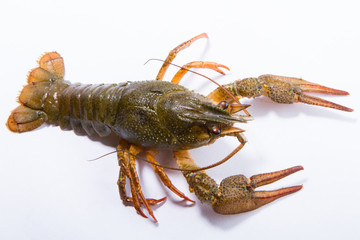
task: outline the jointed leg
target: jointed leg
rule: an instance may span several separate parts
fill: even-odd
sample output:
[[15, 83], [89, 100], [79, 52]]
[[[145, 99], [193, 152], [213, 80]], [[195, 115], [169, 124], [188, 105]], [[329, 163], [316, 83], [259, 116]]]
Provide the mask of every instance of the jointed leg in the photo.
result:
[[152, 165], [156, 174], [159, 176], [163, 184], [173, 192], [180, 197], [186, 200], [194, 203], [194, 201], [190, 199], [183, 193], [174, 186], [167, 175], [162, 167], [156, 166], [159, 165], [158, 164], [155, 159], [155, 157], [157, 153], [157, 151], [150, 150], [145, 152], [148, 160], [149, 161], [152, 163], [157, 164], [157, 165]]
[[175, 75], [171, 81], [172, 82], [176, 84], [178, 84], [183, 77], [188, 71], [189, 69], [194, 68], [204, 68], [211, 69], [218, 72], [219, 73], [225, 75], [225, 73], [221, 70], [218, 68], [220, 67], [230, 70], [227, 66], [213, 62], [208, 62], [198, 61], [194, 61], [196, 62], [191, 62], [183, 66], [182, 67]]
[[208, 38], [208, 35], [205, 33], [203, 33], [181, 44], [172, 50], [170, 52], [168, 56], [162, 66], [157, 75], [156, 80], [163, 80], [163, 78], [167, 69], [168, 69], [169, 65], [180, 51], [185, 49], [190, 46], [193, 42], [201, 38]]
[[[178, 84], [185, 74], [192, 68], [205, 68], [214, 70], [224, 75], [225, 73], [221, 70], [218, 68], [220, 67], [224, 68], [228, 70], [230, 69], [227, 66], [213, 62], [194, 61], [196, 62], [191, 62], [183, 66], [182, 67], [176, 74], [173, 78], [171, 82]], [[163, 80], [163, 78], [170, 64], [180, 51], [185, 49], [190, 46], [193, 42], [201, 38], [206, 38], [208, 37], [206, 33], [203, 33], [181, 44], [172, 50], [171, 50], [169, 54], [158, 73], [156, 80]]]
[[[164, 198], [158, 200], [152, 199], [145, 199], [145, 198], [142, 192], [141, 187], [138, 176], [136, 170], [135, 160], [135, 156], [142, 150], [137, 147], [132, 145], [128, 145], [125, 141], [121, 141], [117, 147], [118, 153], [118, 158], [120, 169], [118, 184], [120, 196], [124, 203], [132, 203], [140, 215], [146, 218], [146, 215], [142, 212], [141, 208], [141, 204], [144, 204], [148, 212], [153, 218], [156, 222], [157, 221], [150, 206], [158, 203], [165, 200]], [[125, 189], [126, 182], [126, 178], [130, 179], [129, 180], [132, 198], [126, 195], [126, 187]]]

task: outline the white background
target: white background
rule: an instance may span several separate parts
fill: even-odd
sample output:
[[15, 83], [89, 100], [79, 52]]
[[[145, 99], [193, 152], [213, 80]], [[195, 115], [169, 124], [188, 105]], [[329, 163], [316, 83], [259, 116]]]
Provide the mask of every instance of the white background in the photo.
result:
[[[360, 90], [359, 61], [360, 51], [359, 4], [355, 1], [155, 1], [18, 1], [2, 0], [0, 4], [0, 77], [2, 84], [0, 98], [0, 132], [1, 146], [0, 169], [0, 239], [186, 239], [190, 238], [215, 239], [316, 239], [360, 239], [359, 221], [360, 217], [359, 170], [359, 112]], [[209, 40], [202, 39], [181, 53], [174, 62], [180, 64], [196, 60], [215, 61], [229, 66], [231, 70], [225, 78], [209, 71], [200, 71], [224, 84], [241, 78], [258, 76], [267, 73], [299, 77], [331, 87], [350, 91], [351, 96], [326, 98], [355, 109], [350, 113], [300, 104], [290, 105], [276, 104], [265, 98], [254, 100], [250, 109], [255, 121], [239, 126], [247, 130], [246, 135], [249, 141], [245, 148], [228, 162], [207, 172], [218, 181], [233, 174], [242, 173], [249, 177], [254, 174], [282, 169], [303, 164], [305, 170], [263, 189], [269, 189], [304, 184], [303, 190], [250, 213], [230, 216], [216, 215], [210, 208], [199, 203], [189, 206], [162, 186], [147, 164], [140, 162], [139, 173], [146, 196], [155, 198], [168, 197], [166, 203], [154, 209], [158, 224], [139, 216], [132, 207], [125, 207], [119, 199], [116, 183], [118, 172], [116, 157], [112, 155], [94, 162], [87, 161], [113, 150], [116, 141], [107, 140], [99, 141], [77, 136], [71, 131], [64, 132], [55, 127], [45, 127], [21, 135], [10, 133], [4, 126], [10, 111], [17, 106], [16, 97], [25, 83], [28, 71], [36, 65], [36, 61], [43, 52], [56, 50], [64, 56], [67, 79], [73, 82], [93, 83], [131, 81], [153, 79], [162, 63], [153, 62], [143, 65], [150, 58], [165, 58], [170, 50], [182, 42], [202, 32], [209, 33]], [[237, 144], [233, 138], [220, 139], [215, 145], [191, 151], [194, 158], [203, 166], [220, 159], [230, 152]], [[203, 78], [190, 74], [181, 84], [204, 94], [216, 87]], [[194, 200], [181, 173], [168, 171], [175, 185]], [[177, 69], [172, 67], [166, 76], [168, 81]], [[174, 165], [170, 154], [164, 154], [162, 158], [169, 158], [168, 165]]]

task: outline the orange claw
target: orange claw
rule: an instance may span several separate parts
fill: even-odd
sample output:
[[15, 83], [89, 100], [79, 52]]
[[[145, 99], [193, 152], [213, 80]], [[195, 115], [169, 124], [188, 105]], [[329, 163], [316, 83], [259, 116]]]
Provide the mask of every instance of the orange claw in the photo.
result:
[[272, 183], [298, 171], [303, 170], [303, 166], [298, 166], [275, 172], [255, 175], [249, 179], [242, 175], [232, 176], [224, 179], [221, 183], [219, 188], [220, 192], [219, 196], [215, 200], [212, 204], [214, 210], [221, 214], [235, 214], [254, 210], [279, 198], [298, 191], [302, 188], [302, 185], [289, 187], [271, 191], [255, 191], [255, 188]]

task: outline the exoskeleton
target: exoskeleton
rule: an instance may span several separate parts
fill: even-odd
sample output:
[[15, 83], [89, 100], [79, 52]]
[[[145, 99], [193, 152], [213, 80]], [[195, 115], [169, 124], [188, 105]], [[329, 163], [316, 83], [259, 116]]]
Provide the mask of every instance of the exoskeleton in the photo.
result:
[[[121, 198], [124, 202], [133, 204], [138, 213], [145, 217], [140, 205], [145, 207], [154, 220], [157, 221], [150, 206], [165, 200], [145, 198], [142, 192], [135, 165], [136, 155], [145, 151], [146, 157], [163, 183], [172, 191], [185, 200], [192, 201], [174, 186], [166, 174], [163, 167], [156, 162], [155, 157], [159, 150], [172, 150], [178, 166], [182, 171], [192, 191], [203, 202], [210, 203], [215, 211], [222, 214], [234, 214], [253, 210], [283, 196], [300, 190], [303, 186], [295, 186], [272, 191], [254, 191], [257, 187], [274, 182], [304, 168], [299, 166], [275, 172], [257, 175], [247, 178], [241, 174], [224, 179], [219, 186], [204, 170], [199, 168], [189, 154], [188, 150], [209, 144], [224, 136], [238, 137], [240, 144], [225, 160], [229, 158], [242, 148], [246, 142], [241, 129], [233, 125], [237, 123], [247, 122], [251, 118], [246, 110], [247, 106], [239, 103], [238, 99], [245, 97], [252, 98], [263, 95], [279, 103], [289, 103], [300, 102], [348, 111], [352, 109], [318, 98], [307, 95], [304, 92], [318, 92], [328, 94], [347, 95], [347, 92], [326, 87], [297, 78], [284, 77], [272, 75], [264, 75], [257, 78], [247, 78], [219, 87], [206, 97], [189, 90], [178, 84], [186, 72], [193, 68], [208, 68], [223, 74], [222, 68], [228, 69], [223, 65], [211, 62], [192, 62], [183, 66], [170, 82], [161, 81], [169, 65], [176, 56], [178, 52], [190, 46], [193, 41], [208, 36], [203, 33], [179, 45], [170, 52], [154, 81], [129, 82], [117, 84], [73, 84], [64, 80], [64, 67], [63, 58], [56, 52], [45, 53], [39, 61], [39, 66], [31, 71], [28, 77], [28, 83], [23, 89], [19, 97], [19, 106], [13, 110], [7, 122], [7, 126], [11, 131], [20, 133], [33, 130], [45, 123], [59, 126], [63, 129], [73, 130], [78, 134], [97, 135], [104, 137], [114, 133], [120, 137], [117, 152], [120, 169], [118, 185]], [[129, 181], [131, 196], [126, 192], [126, 181]], [[245, 112], [241, 116], [238, 112]]]

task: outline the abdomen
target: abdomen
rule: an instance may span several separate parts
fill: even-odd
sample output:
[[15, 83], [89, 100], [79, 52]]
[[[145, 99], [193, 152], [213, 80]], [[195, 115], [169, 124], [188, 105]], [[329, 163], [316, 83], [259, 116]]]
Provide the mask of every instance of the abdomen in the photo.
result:
[[81, 135], [86, 134], [90, 136], [96, 134], [102, 137], [107, 136], [111, 133], [112, 129], [111, 128], [116, 120], [119, 108], [119, 104], [124, 88], [129, 84], [125, 83], [120, 84], [71, 84], [60, 92], [55, 91], [52, 93], [58, 95], [58, 99], [55, 104], [50, 100], [46, 105], [44, 110], [49, 116], [50, 111], [54, 116], [49, 117], [49, 123], [59, 125], [61, 129], [72, 130], [77, 134]]

